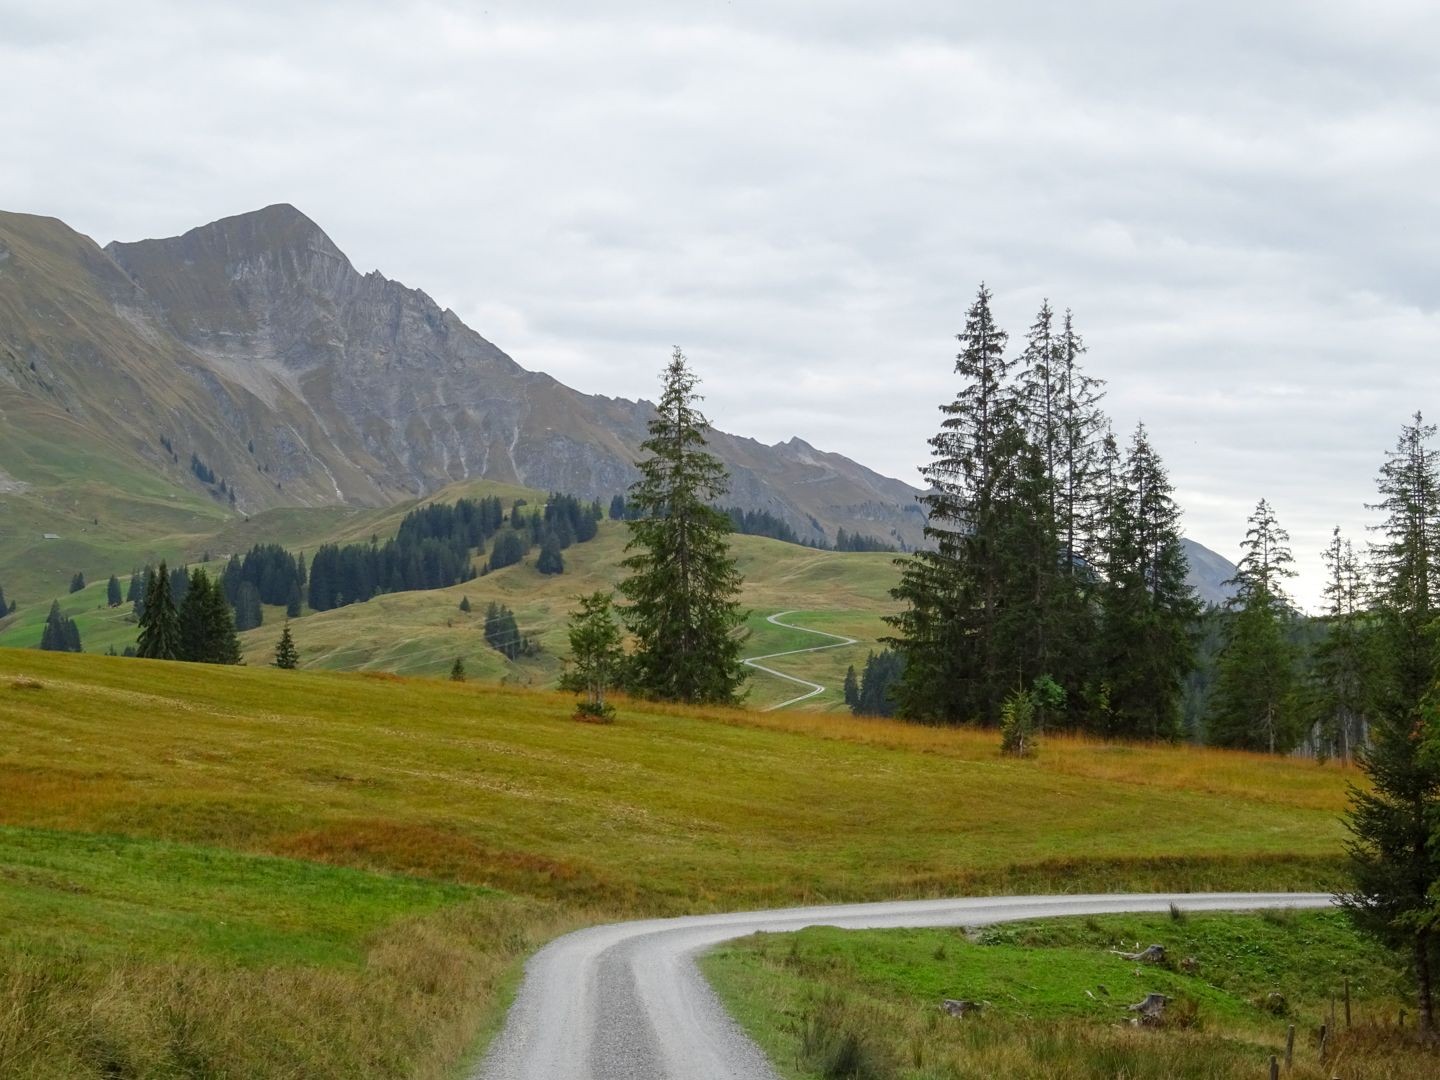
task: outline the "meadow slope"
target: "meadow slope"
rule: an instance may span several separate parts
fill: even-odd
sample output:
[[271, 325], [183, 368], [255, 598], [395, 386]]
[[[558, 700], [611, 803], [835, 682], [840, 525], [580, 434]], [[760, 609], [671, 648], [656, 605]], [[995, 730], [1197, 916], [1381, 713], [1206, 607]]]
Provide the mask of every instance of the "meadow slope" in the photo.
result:
[[22, 1076], [446, 1076], [497, 1016], [516, 963], [539, 941], [568, 925], [639, 915], [982, 892], [1325, 887], [1336, 883], [1346, 774], [1340, 767], [1220, 752], [1046, 739], [1038, 761], [1002, 760], [991, 733], [923, 728], [823, 714], [668, 708], [622, 700], [614, 726], [576, 724], [571, 697], [521, 688], [389, 675], [214, 667], [0, 649], [0, 1064], [0, 1074]]

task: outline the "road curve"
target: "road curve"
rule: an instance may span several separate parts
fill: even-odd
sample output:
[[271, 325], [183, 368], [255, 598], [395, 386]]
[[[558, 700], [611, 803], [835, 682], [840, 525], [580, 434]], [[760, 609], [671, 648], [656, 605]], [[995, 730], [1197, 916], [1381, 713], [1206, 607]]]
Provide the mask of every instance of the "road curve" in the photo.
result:
[[1188, 911], [1237, 911], [1271, 907], [1325, 907], [1333, 900], [1326, 894], [1198, 893], [999, 897], [826, 906], [630, 922], [595, 927], [559, 937], [532, 957], [503, 1029], [470, 1080], [777, 1080], [763, 1052], [737, 1027], [698, 971], [695, 956], [722, 942], [761, 931], [784, 932], [821, 924], [851, 929], [874, 928], [972, 926], [1041, 917], [1164, 911], [1173, 903]]
[[824, 692], [826, 686], [769, 668], [758, 662], [785, 656], [797, 655], [841, 647], [857, 643], [856, 639], [828, 633], [779, 621], [793, 611], [783, 611], [767, 617], [767, 621], [775, 625], [820, 636], [835, 639], [832, 644], [785, 651], [744, 659], [743, 664], [777, 677], [809, 688], [807, 692], [798, 696], [767, 707], [760, 711], [772, 711], [807, 700]]

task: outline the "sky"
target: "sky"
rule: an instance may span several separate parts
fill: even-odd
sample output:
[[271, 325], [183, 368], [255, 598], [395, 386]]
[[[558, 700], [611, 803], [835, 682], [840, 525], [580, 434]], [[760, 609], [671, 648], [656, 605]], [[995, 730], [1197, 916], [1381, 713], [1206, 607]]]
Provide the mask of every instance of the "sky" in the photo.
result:
[[518, 360], [588, 393], [653, 398], [672, 346], [682, 346], [699, 374], [714, 426], [774, 443], [795, 435], [915, 483], [943, 404], [955, 396], [954, 337], [982, 279], [1016, 346], [1043, 300], [1073, 311], [1118, 432], [1143, 420], [1172, 473], [1187, 535], [1233, 559], [1256, 500], [1267, 498], [1294, 541], [1297, 599], [1314, 609], [1323, 579], [1319, 555], [1335, 524], [1363, 541], [1378, 467], [1412, 412], [1440, 413], [1440, 63], [1440, 5], [1405, 0], [1171, 3], [750, 2], [325, 2], [168, 3], [0, 0], [0, 66], [8, 101], [0, 116], [0, 208], [57, 216], [100, 242], [163, 236], [275, 202], [291, 202], [320, 224], [355, 263], [424, 290]]

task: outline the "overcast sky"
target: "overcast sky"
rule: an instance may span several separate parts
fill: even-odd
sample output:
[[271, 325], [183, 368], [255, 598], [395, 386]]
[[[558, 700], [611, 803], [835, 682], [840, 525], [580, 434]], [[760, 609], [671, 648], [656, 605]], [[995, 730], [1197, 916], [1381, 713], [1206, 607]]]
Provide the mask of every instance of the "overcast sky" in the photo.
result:
[[0, 114], [0, 208], [56, 215], [99, 241], [172, 235], [216, 218], [286, 200], [312, 216], [356, 262], [426, 291], [520, 361], [585, 391], [652, 399], [671, 345], [682, 345], [702, 377], [715, 426], [770, 442], [799, 436], [913, 483], [953, 381], [954, 336], [980, 279], [992, 286], [999, 318], [1018, 341], [1044, 297], [1075, 312], [1118, 430], [1143, 418], [1173, 473], [1189, 535], [1233, 559], [1254, 501], [1266, 496], [1293, 535], [1305, 603], [1319, 594], [1319, 550], [1337, 522], [1362, 537], [1377, 467], [1410, 412], [1439, 413], [1440, 5], [1415, 0], [1080, 4], [851, 2], [617, 3], [145, 3], [0, 0], [0, 64], [7, 102]]

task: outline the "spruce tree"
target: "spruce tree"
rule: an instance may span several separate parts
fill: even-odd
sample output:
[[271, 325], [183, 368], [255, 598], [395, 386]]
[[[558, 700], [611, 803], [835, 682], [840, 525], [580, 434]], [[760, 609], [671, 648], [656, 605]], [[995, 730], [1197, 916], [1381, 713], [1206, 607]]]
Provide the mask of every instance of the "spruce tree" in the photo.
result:
[[226, 600], [220, 582], [211, 580], [203, 569], [196, 568], [190, 576], [188, 589], [178, 611], [180, 638], [179, 659], [199, 663], [222, 664], [239, 664], [241, 659], [232, 609]]
[[586, 695], [576, 710], [583, 718], [608, 719], [615, 711], [605, 700], [606, 691], [620, 685], [623, 673], [624, 658], [620, 628], [615, 619], [611, 594], [603, 590], [579, 598], [579, 608], [571, 613], [568, 632], [571, 653], [568, 665], [560, 681], [561, 689]]
[[81, 652], [82, 648], [78, 627], [74, 621], [63, 616], [58, 601], [53, 601], [42, 631], [39, 648], [45, 651], [70, 652]]
[[989, 289], [982, 285], [967, 315], [954, 368], [962, 386], [953, 402], [942, 407], [942, 428], [930, 441], [933, 459], [921, 470], [929, 489], [920, 500], [929, 513], [924, 535], [935, 545], [900, 561], [902, 581], [891, 593], [906, 605], [899, 615], [886, 618], [896, 633], [886, 641], [905, 654], [905, 669], [896, 691], [900, 714], [912, 720], [943, 723], [998, 723], [1002, 701], [1032, 657], [1006, 635], [1021, 627], [1018, 613], [1007, 609], [1026, 589], [1015, 581], [1019, 555], [1005, 547], [1021, 535], [1029, 549], [1034, 512], [1040, 499], [1048, 500], [1042, 470], [1022, 427], [1024, 412], [1008, 377], [1012, 363], [1004, 357], [1007, 336], [994, 320]]
[[302, 612], [302, 605], [301, 584], [298, 580], [292, 582], [287, 593], [286, 608], [286, 618], [298, 618]]
[[112, 574], [109, 579], [107, 586], [107, 603], [110, 608], [115, 608], [120, 606], [123, 602], [123, 595], [118, 577]]
[[1200, 613], [1200, 604], [1186, 581], [1188, 569], [1179, 531], [1180, 514], [1167, 473], [1142, 424], [1138, 425], [1110, 492], [1103, 531], [1105, 547], [1100, 558], [1106, 579], [1099, 593], [1100, 623], [1097, 668], [1101, 680], [1096, 695], [1105, 732], [1129, 738], [1174, 739], [1180, 735], [1180, 693], [1193, 661], [1192, 627]]
[[1288, 636], [1294, 616], [1292, 604], [1284, 589], [1284, 581], [1295, 574], [1288, 533], [1279, 525], [1272, 507], [1263, 497], [1250, 517], [1235, 576], [1225, 583], [1236, 590], [1226, 606], [1231, 612], [1223, 626], [1215, 689], [1205, 724], [1206, 740], [1215, 745], [1272, 752], [1288, 752], [1298, 744], [1304, 732], [1296, 679], [1297, 656]]
[[859, 704], [860, 696], [859, 684], [854, 665], [847, 666], [843, 684], [843, 696], [845, 703], [853, 712]]
[[8, 615], [10, 610], [7, 604], [4, 592], [2, 587], [0, 587], [0, 618], [4, 618]]
[[1315, 646], [1313, 661], [1315, 689], [1312, 704], [1315, 729], [1313, 737], [1319, 755], [1335, 754], [1347, 763], [1367, 740], [1368, 719], [1374, 694], [1374, 673], [1379, 666], [1373, 654], [1374, 636], [1365, 606], [1366, 588], [1362, 569], [1352, 543], [1343, 537], [1338, 525], [1323, 555], [1327, 576], [1323, 594], [1325, 638]]
[[652, 698], [693, 702], [732, 703], [749, 671], [740, 662], [744, 615], [737, 600], [741, 580], [728, 544], [730, 520], [713, 506], [727, 490], [728, 478], [723, 465], [705, 449], [708, 424], [698, 407], [697, 379], [677, 347], [664, 373], [661, 397], [642, 448], [647, 456], [638, 465], [642, 476], [627, 493], [627, 504], [639, 517], [629, 522], [628, 557], [621, 563], [629, 573], [618, 588], [629, 603], [620, 614], [637, 642], [629, 671], [635, 691]]
[[1380, 470], [1378, 509], [1386, 515], [1373, 551], [1376, 682], [1369, 742], [1359, 759], [1370, 786], [1353, 788], [1347, 819], [1352, 890], [1341, 899], [1352, 920], [1361, 929], [1408, 956], [1416, 990], [1419, 1030], [1428, 1040], [1436, 1037], [1432, 983], [1439, 950], [1434, 896], [1440, 884], [1440, 850], [1432, 837], [1440, 812], [1440, 706], [1436, 693], [1436, 607], [1440, 574], [1440, 477], [1431, 444], [1436, 429], [1417, 412]]
[[298, 653], [288, 621], [283, 626], [282, 635], [277, 644], [275, 650], [274, 667], [285, 670], [292, 670], [298, 668], [299, 658]]
[[259, 589], [251, 581], [241, 581], [235, 589], [233, 602], [234, 614], [234, 627], [237, 632], [255, 629], [263, 624], [263, 610]]
[[547, 539], [542, 545], [536, 564], [537, 571], [542, 574], [551, 575], [563, 573], [564, 569], [564, 563], [558, 543], [552, 539]]
[[77, 571], [73, 576], [69, 588], [69, 592], [73, 594], [86, 588], [86, 581], [83, 572]]
[[170, 574], [163, 560], [157, 572], [147, 574], [147, 581], [139, 623], [139, 634], [137, 644], [137, 655], [144, 658], [174, 660], [179, 658], [181, 646], [178, 613], [172, 597]]
[[466, 681], [466, 673], [463, 661], [460, 657], [456, 657], [450, 670], [449, 677], [450, 681], [462, 682]]

